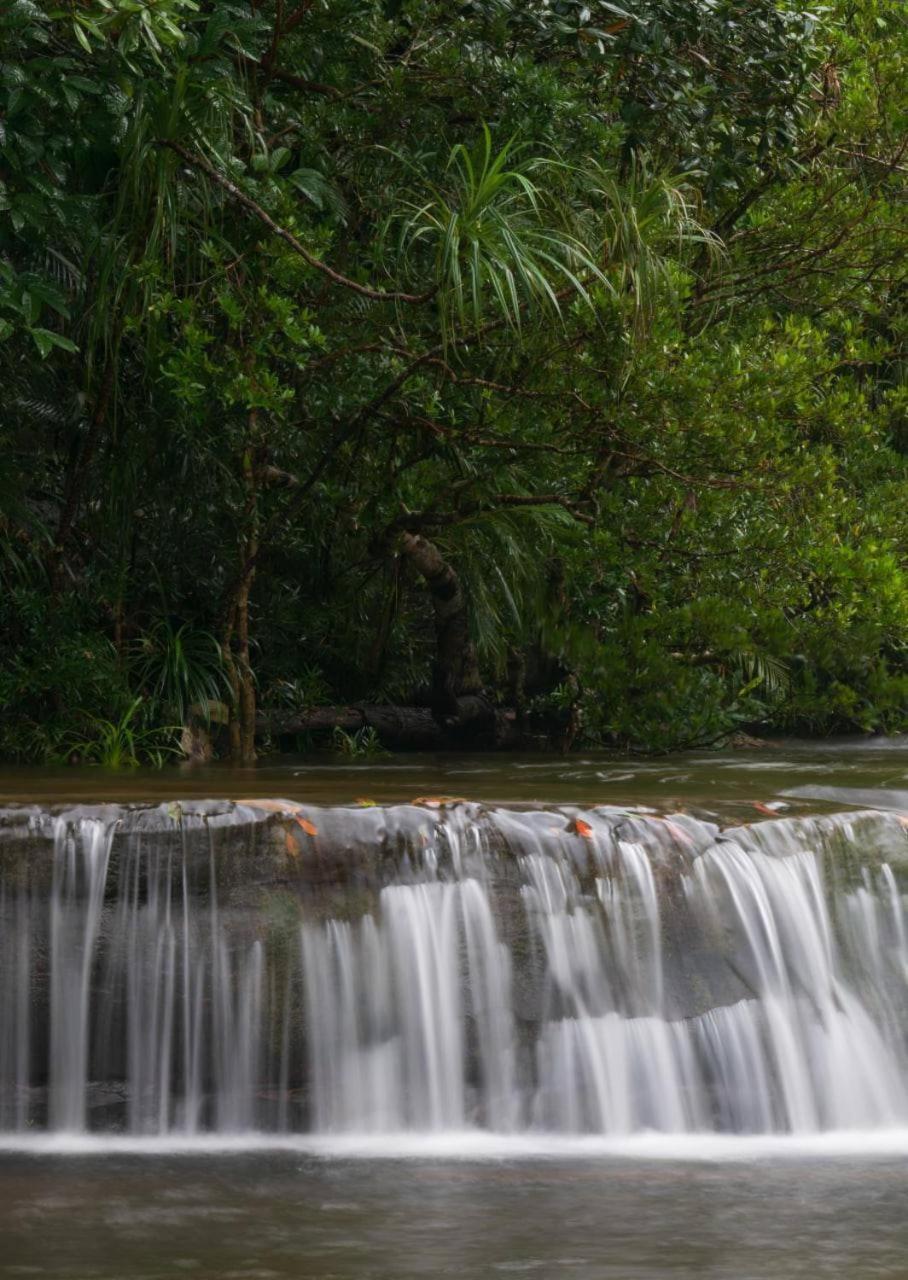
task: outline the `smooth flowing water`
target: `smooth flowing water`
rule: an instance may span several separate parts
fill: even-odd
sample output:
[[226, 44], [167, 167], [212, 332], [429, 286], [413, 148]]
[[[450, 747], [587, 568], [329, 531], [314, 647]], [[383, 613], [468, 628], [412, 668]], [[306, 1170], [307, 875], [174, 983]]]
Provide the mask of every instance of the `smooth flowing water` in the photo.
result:
[[59, 804], [280, 797], [317, 804], [350, 804], [362, 796], [383, 804], [400, 803], [416, 796], [454, 795], [494, 804], [582, 804], [649, 805], [660, 812], [695, 807], [727, 821], [754, 818], [754, 803], [779, 804], [788, 814], [858, 807], [905, 809], [908, 805], [908, 744], [902, 738], [875, 738], [821, 742], [780, 741], [765, 749], [699, 752], [648, 759], [617, 758], [601, 753], [565, 756], [492, 754], [478, 756], [401, 754], [354, 760], [282, 756], [264, 759], [256, 768], [237, 769], [223, 763], [169, 768], [110, 771], [98, 768], [28, 767], [0, 769], [0, 805], [18, 803]]
[[[448, 801], [340, 804], [254, 798], [127, 804], [13, 804], [0, 813], [0, 1168], [10, 1187], [0, 1203], [0, 1274], [385, 1276], [530, 1270], [545, 1275], [891, 1275], [905, 1238], [897, 1208], [908, 1180], [908, 806], [904, 755], [890, 748], [885, 770], [797, 771], [741, 762], [732, 786], [709, 781], [702, 761], [673, 766], [698, 772], [686, 802], [643, 803], [640, 790], [666, 790], [666, 775], [637, 777], [633, 802], [603, 796], [602, 761], [587, 762], [555, 803]], [[485, 782], [499, 796], [508, 781], [500, 766]], [[778, 1267], [780, 1231], [790, 1237], [785, 1267]]]
[[903, 1160], [863, 1158], [708, 1164], [597, 1159], [347, 1161], [271, 1153], [202, 1159], [194, 1157], [7, 1158], [0, 1174], [0, 1276], [84, 1280], [172, 1280], [180, 1275], [202, 1280], [501, 1280], [516, 1276], [553, 1280], [871, 1280], [906, 1276], [908, 1171]]
[[464, 804], [323, 809], [272, 802], [253, 805], [13, 813], [0, 888], [4, 964], [0, 970], [0, 1136], [97, 1131], [152, 1135], [249, 1132], [340, 1134], [460, 1131], [593, 1135], [812, 1132], [908, 1126], [908, 918], [899, 881], [908, 848], [908, 818], [892, 812], [786, 819], [724, 829], [680, 813], [666, 818], [607, 808], [514, 810]]

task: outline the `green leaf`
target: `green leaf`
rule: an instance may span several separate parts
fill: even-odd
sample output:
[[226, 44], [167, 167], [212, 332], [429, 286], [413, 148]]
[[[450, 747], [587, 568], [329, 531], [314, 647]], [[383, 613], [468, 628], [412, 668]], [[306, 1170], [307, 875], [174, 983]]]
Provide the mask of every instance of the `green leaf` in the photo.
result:
[[47, 329], [39, 327], [33, 327], [29, 329], [43, 360], [55, 348], [74, 353], [78, 351], [78, 347], [69, 339], [59, 334]]
[[77, 40], [86, 52], [91, 55], [93, 52], [91, 44], [79, 20], [76, 20], [73, 24], [73, 30]]

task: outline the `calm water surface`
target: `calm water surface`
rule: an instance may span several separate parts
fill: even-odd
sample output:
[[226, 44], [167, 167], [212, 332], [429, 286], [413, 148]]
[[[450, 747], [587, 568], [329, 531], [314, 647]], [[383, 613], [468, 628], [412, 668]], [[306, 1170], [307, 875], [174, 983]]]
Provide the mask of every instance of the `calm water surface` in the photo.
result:
[[710, 1277], [716, 1280], [785, 1280], [796, 1277], [848, 1280], [908, 1276], [908, 1165], [905, 1161], [807, 1160], [720, 1165], [596, 1160], [516, 1162], [345, 1161], [274, 1153], [211, 1157], [5, 1157], [0, 1168], [0, 1277], [37, 1276], [74, 1280], [157, 1280], [162, 1277], [381, 1280], [444, 1276], [473, 1280], [512, 1275], [619, 1280]]
[[326, 804], [349, 804], [364, 798], [380, 803], [402, 802], [422, 796], [456, 796], [489, 803], [526, 804], [642, 805], [665, 811], [685, 809], [731, 822], [760, 816], [754, 805], [773, 805], [782, 815], [862, 806], [908, 810], [908, 737], [824, 743], [780, 742], [758, 749], [699, 752], [654, 759], [617, 759], [600, 752], [568, 756], [487, 754], [470, 756], [409, 754], [352, 762], [286, 757], [269, 758], [253, 769], [235, 769], [227, 765], [170, 767], [164, 769], [108, 772], [98, 768], [0, 768], [0, 805], [20, 802], [51, 804], [267, 797]]

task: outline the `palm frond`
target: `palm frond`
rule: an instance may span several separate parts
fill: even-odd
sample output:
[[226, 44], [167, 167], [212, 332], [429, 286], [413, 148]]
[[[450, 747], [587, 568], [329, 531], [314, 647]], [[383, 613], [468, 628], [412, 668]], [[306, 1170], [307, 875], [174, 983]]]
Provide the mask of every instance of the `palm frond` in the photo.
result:
[[773, 697], [786, 691], [791, 684], [791, 672], [787, 663], [774, 655], [753, 650], [740, 650], [732, 655], [731, 662], [733, 668], [748, 687], [769, 697]]
[[212, 634], [184, 623], [176, 627], [169, 619], [158, 619], [147, 632], [132, 643], [130, 651], [134, 682], [143, 693], [181, 723], [186, 723], [192, 706], [205, 706], [226, 697], [227, 685], [220, 645]]
[[559, 540], [563, 542], [566, 524], [572, 523], [569, 514], [557, 507], [528, 507], [484, 511], [461, 522], [436, 539], [455, 565], [470, 603], [471, 624], [478, 651], [492, 667], [503, 671], [509, 646], [515, 638], [527, 638], [539, 628], [546, 606], [551, 559]]
[[421, 276], [428, 270], [434, 283], [443, 338], [448, 341], [456, 327], [478, 329], [492, 312], [514, 330], [520, 330], [525, 312], [540, 311], [559, 316], [564, 292], [590, 303], [589, 287], [595, 280], [609, 287], [592, 254], [568, 225], [567, 211], [559, 206], [538, 180], [557, 162], [530, 155], [526, 146], [518, 146], [513, 138], [495, 151], [490, 130], [485, 126], [479, 143], [473, 149], [457, 143], [451, 151], [441, 184], [422, 177], [429, 197], [407, 201], [396, 220], [399, 226], [398, 249], [404, 266]]
[[680, 276], [690, 268], [693, 259], [702, 255], [713, 268], [722, 262], [723, 252], [721, 242], [699, 219], [691, 175], [668, 175], [651, 172], [644, 158], [636, 157], [627, 176], [622, 178], [593, 161], [583, 175], [599, 226], [601, 264], [618, 296], [630, 299], [637, 325], [648, 323], [660, 301], [677, 302]]

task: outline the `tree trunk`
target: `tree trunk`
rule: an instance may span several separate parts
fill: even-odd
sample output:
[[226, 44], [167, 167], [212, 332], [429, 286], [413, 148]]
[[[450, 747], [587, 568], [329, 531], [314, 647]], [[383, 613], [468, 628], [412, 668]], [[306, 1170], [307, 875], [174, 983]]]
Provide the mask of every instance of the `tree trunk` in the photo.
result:
[[88, 472], [105, 424], [112, 396], [115, 372], [115, 362], [113, 356], [108, 356], [85, 441], [70, 470], [65, 483], [61, 508], [53, 544], [50, 550], [48, 565], [51, 592], [55, 597], [62, 591], [65, 550], [77, 516]]
[[240, 763], [242, 752], [242, 741], [239, 714], [242, 698], [239, 672], [233, 651], [233, 639], [236, 626], [237, 606], [237, 597], [235, 593], [228, 610], [222, 641], [222, 653], [230, 691], [229, 714], [227, 729], [230, 759], [236, 763]]
[[470, 634], [468, 608], [458, 575], [434, 544], [420, 535], [404, 532], [401, 536], [401, 549], [425, 581], [432, 599], [435, 621], [436, 655], [433, 670], [432, 706], [437, 718], [443, 723], [463, 719], [459, 698], [482, 699], [482, 685], [475, 648]]
[[249, 618], [249, 599], [256, 572], [256, 565], [259, 548], [259, 518], [254, 453], [254, 443], [257, 432], [257, 412], [253, 410], [249, 417], [250, 437], [242, 459], [243, 479], [246, 496], [243, 517], [244, 530], [239, 549], [240, 571], [233, 598], [228, 613], [223, 646], [224, 658], [232, 695], [231, 715], [228, 729], [231, 757], [235, 763], [246, 766], [255, 763], [256, 707], [255, 686], [250, 653]]

